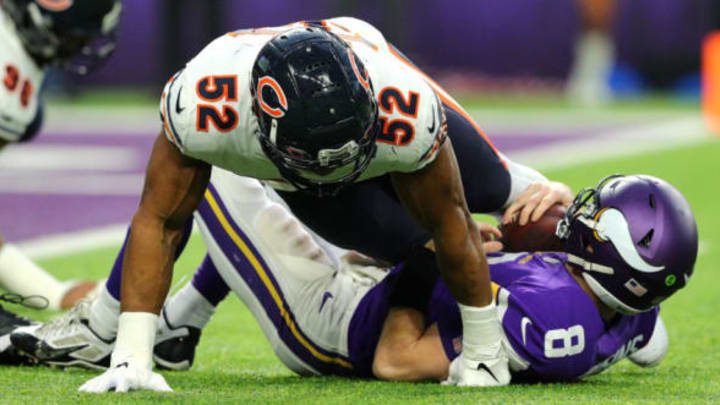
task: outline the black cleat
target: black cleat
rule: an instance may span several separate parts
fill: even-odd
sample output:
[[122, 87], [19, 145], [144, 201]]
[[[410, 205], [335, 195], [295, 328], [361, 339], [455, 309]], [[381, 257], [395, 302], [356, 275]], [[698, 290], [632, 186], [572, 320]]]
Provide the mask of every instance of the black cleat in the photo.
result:
[[31, 320], [6, 310], [0, 305], [0, 365], [18, 365], [33, 364], [32, 360], [25, 356], [12, 345], [10, 338], [10, 333], [20, 327], [29, 326], [35, 323]]
[[189, 370], [193, 363], [196, 347], [200, 341], [201, 331], [199, 328], [191, 326], [182, 326], [174, 327], [169, 323], [164, 308], [161, 314], [160, 324], [157, 332], [154, 349], [154, 360], [158, 369], [165, 370], [183, 371]]

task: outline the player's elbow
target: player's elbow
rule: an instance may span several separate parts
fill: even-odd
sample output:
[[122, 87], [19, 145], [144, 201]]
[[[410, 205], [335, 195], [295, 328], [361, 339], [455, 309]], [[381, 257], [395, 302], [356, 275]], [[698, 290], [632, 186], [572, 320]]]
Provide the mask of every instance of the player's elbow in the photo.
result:
[[372, 369], [374, 376], [380, 380], [395, 381], [413, 381], [413, 370], [411, 364], [401, 357], [387, 352], [382, 355], [375, 354]]

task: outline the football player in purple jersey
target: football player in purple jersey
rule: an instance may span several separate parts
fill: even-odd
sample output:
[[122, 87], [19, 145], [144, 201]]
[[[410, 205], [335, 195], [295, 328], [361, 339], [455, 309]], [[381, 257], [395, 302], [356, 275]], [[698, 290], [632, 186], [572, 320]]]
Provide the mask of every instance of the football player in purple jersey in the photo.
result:
[[[299, 375], [325, 374], [409, 381], [433, 379], [456, 382], [462, 346], [462, 324], [457, 302], [434, 271], [418, 276], [416, 268], [432, 267], [433, 254], [426, 251], [393, 268], [384, 268], [376, 262], [330, 245], [303, 227], [271, 189], [262, 187], [257, 181], [217, 171], [196, 214], [209, 254], [198, 271], [215, 275], [239, 296], [255, 316], [280, 360]], [[689, 282], [697, 253], [697, 231], [692, 211], [683, 196], [672, 185], [651, 176], [609, 176], [596, 187], [580, 191], [558, 228], [558, 235], [567, 241], [566, 252], [500, 254], [497, 242], [486, 242], [493, 292], [503, 330], [503, 346], [507, 353], [514, 381], [569, 381], [600, 372], [626, 356], [641, 366], [657, 366], [668, 349], [667, 335], [657, 305]], [[480, 224], [483, 235], [498, 234], [492, 226]], [[29, 335], [13, 334], [13, 341], [20, 346]], [[206, 323], [212, 313], [191, 312]], [[174, 296], [167, 306], [178, 306], [183, 297]], [[96, 378], [85, 389], [92, 389], [104, 382]], [[177, 344], [175, 353], [183, 353], [182, 344]]]
[[[374, 26], [354, 18], [342, 17], [232, 32], [213, 41], [167, 82], [159, 103], [162, 128], [150, 156], [143, 195], [124, 245], [104, 289], [89, 315], [79, 307], [74, 313], [81, 319], [88, 315], [87, 329], [66, 328], [90, 339], [94, 333], [109, 341], [118, 339], [112, 356], [84, 359], [85, 364], [98, 367], [108, 359], [112, 369], [101, 377], [107, 384], [92, 385], [89, 390], [169, 389], [160, 376], [152, 372], [153, 348], [157, 343], [155, 328], [169, 287], [174, 260], [181, 250], [195, 211], [205, 195], [212, 168], [264, 181], [274, 187], [301, 220], [329, 242], [399, 263], [432, 238], [436, 246], [437, 268], [460, 305], [464, 327], [464, 356], [468, 361], [458, 385], [504, 386], [510, 379], [481, 239], [470, 213], [499, 211], [531, 182], [536, 172], [519, 168], [497, 151], [466, 111], [444, 90], [393, 47]], [[569, 203], [572, 194], [561, 184], [558, 201]], [[223, 283], [212, 283], [203, 299], [224, 289]], [[58, 334], [45, 328], [43, 334], [57, 340]], [[532, 211], [542, 212], [543, 203], [537, 200]], [[79, 324], [69, 320], [55, 326]]]

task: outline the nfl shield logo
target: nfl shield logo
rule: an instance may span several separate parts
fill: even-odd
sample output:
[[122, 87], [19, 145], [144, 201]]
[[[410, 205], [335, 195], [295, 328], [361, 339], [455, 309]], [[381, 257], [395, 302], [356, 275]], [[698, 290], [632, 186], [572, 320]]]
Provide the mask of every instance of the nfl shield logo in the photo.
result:
[[457, 337], [452, 340], [453, 348], [456, 354], [459, 354], [462, 350], [462, 342], [460, 337]]

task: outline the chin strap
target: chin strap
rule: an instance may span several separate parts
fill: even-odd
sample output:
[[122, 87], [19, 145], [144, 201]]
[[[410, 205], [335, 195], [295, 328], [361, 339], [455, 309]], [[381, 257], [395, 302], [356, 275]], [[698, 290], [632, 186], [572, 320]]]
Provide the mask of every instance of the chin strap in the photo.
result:
[[611, 275], [615, 273], [612, 267], [601, 265], [596, 263], [590, 262], [578, 256], [567, 253], [568, 262], [577, 265], [581, 267], [586, 271], [590, 271], [602, 273]]

